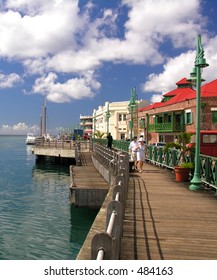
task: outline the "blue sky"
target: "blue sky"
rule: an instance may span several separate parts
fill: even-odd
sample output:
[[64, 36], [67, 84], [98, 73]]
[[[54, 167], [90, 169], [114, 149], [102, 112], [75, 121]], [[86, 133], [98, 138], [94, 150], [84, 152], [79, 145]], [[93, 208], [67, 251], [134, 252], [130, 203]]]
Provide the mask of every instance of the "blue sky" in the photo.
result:
[[168, 92], [176, 87], [175, 83], [184, 77], [189, 77], [194, 61], [197, 35], [201, 34], [206, 59], [210, 66], [204, 70], [203, 76], [207, 82], [217, 78], [217, 22], [216, 18], [217, 10], [217, 1], [210, 0], [70, 0], [3, 0], [0, 4], [0, 134], [25, 134], [30, 128], [39, 128], [41, 111], [46, 96], [47, 100], [48, 124], [48, 132], [56, 135], [61, 128], [72, 128], [79, 123], [79, 116], [92, 114], [93, 110], [106, 102], [123, 101], [129, 100], [132, 86], [137, 88], [138, 99], [145, 99], [151, 102], [159, 101], [163, 93]]

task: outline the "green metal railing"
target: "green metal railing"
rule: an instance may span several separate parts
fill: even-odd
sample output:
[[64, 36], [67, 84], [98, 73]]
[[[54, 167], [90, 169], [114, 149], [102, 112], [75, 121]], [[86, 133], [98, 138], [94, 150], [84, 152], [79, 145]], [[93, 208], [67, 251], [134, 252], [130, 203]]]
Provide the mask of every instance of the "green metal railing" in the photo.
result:
[[[129, 146], [130, 142], [129, 141], [121, 140], [113, 140], [112, 147], [113, 148], [127, 152], [129, 151]], [[108, 140], [106, 139], [102, 139], [104, 138], [100, 139], [97, 138], [93, 139], [93, 142], [107, 146], [107, 144]]]
[[216, 189], [216, 195], [217, 193], [217, 158], [212, 157], [203, 155], [200, 155], [200, 167], [201, 179], [203, 183]]
[[[156, 147], [150, 146], [146, 146], [146, 160], [147, 160], [152, 163], [160, 166], [172, 169], [174, 169], [174, 166], [178, 165], [178, 164], [180, 160], [180, 151], [179, 151], [175, 149], [169, 149], [168, 151], [164, 151], [163, 148]], [[216, 195], [217, 193], [217, 158], [212, 157], [203, 155], [200, 155], [200, 174], [202, 182], [206, 185], [212, 188], [216, 188]], [[194, 162], [194, 155], [190, 155], [192, 156], [185, 156], [186, 162], [190, 162], [190, 161]]]
[[148, 126], [148, 130], [151, 132], [167, 132], [182, 131], [184, 128], [184, 124], [179, 123], [165, 122], [166, 123], [162, 123], [150, 124]]
[[[146, 161], [150, 161], [149, 162], [165, 168], [174, 169], [174, 166], [178, 165], [180, 158], [180, 152], [175, 149], [170, 149], [166, 151], [162, 148], [150, 145], [146, 145], [146, 150], [145, 155]], [[200, 173], [202, 182], [207, 186], [216, 189], [216, 195], [217, 193], [217, 158], [212, 157], [203, 155], [200, 155]], [[130, 142], [122, 140], [113, 140], [113, 148], [127, 152], [129, 151], [129, 146]], [[107, 139], [94, 139], [93, 141], [103, 145], [107, 145]], [[186, 162], [193, 161], [194, 163], [194, 155], [186, 156]]]

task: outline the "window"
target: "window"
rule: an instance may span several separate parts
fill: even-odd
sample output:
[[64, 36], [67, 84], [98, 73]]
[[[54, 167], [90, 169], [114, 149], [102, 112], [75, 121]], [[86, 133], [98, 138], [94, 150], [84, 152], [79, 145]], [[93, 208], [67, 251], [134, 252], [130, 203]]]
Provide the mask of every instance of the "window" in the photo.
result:
[[215, 123], [216, 125], [217, 121], [217, 111], [212, 111], [212, 123]]
[[191, 111], [186, 110], [185, 113], [185, 124], [192, 124], [193, 122], [193, 115]]
[[172, 115], [168, 115], [168, 117], [167, 122], [171, 123], [172, 121]]
[[118, 117], [119, 121], [126, 121], [126, 114], [119, 114]]
[[208, 143], [206, 144], [211, 143], [217, 143], [217, 135], [215, 134], [204, 134], [203, 137], [203, 143]]
[[121, 133], [120, 136], [121, 140], [124, 140], [126, 138], [124, 133]]
[[164, 142], [164, 136], [163, 135], [159, 135], [159, 142]]

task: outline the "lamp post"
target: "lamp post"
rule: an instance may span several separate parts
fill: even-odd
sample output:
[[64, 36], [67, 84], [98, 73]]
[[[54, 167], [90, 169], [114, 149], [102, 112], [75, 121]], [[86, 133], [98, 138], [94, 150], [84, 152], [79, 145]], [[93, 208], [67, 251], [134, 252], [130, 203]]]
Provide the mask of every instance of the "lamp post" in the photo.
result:
[[107, 135], [109, 132], [109, 119], [111, 116], [109, 109], [109, 103], [107, 103], [107, 110], [106, 115], [107, 129]]
[[133, 118], [135, 107], [136, 107], [135, 94], [134, 90], [132, 88], [131, 93], [131, 97], [130, 102], [128, 106], [128, 109], [130, 113], [131, 118], [129, 123], [130, 129], [130, 141], [132, 141], [133, 135], [132, 136], [133, 132]]
[[208, 66], [204, 57], [204, 51], [201, 44], [201, 37], [202, 36], [198, 35], [197, 42], [197, 50], [195, 62], [195, 68], [193, 69], [193, 73], [191, 73], [191, 79], [189, 80], [195, 80], [194, 70], [196, 70], [196, 134], [195, 155], [195, 162], [194, 175], [190, 183], [189, 190], [199, 190], [203, 187], [201, 186], [200, 167], [200, 118], [201, 98], [201, 83], [202, 79], [201, 76], [201, 72], [202, 68], [204, 68]]

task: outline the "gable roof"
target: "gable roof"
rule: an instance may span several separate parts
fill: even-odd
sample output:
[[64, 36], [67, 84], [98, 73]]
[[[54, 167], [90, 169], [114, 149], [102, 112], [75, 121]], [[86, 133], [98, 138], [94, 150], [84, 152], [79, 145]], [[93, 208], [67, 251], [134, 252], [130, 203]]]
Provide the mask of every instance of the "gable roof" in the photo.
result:
[[179, 93], [180, 93], [180, 89], [192, 88], [191, 87], [191, 85], [189, 81], [185, 78], [182, 79], [176, 83], [177, 87], [177, 88], [163, 95], [165, 97], [174, 96]]
[[[179, 85], [178, 86], [177, 88], [163, 95], [163, 97], [172, 97], [167, 101], [165, 101], [157, 102], [146, 107], [140, 109], [139, 111], [145, 111], [157, 108], [162, 107], [181, 102], [187, 100], [196, 98], [196, 91], [190, 87], [190, 84], [185, 77], [175, 84]], [[206, 84], [201, 87], [201, 97], [217, 97], [217, 78], [209, 83]]]
[[201, 96], [204, 97], [217, 97], [217, 79], [214, 80], [202, 86], [201, 91]]

